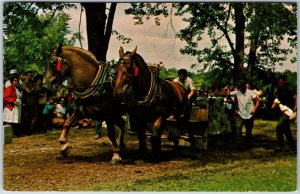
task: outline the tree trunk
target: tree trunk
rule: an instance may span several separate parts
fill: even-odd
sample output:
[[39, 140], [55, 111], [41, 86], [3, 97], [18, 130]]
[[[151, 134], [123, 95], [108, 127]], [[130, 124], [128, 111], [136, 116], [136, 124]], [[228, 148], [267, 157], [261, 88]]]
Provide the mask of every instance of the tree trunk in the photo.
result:
[[106, 16], [105, 12], [106, 8], [106, 3], [81, 3], [84, 8], [85, 8], [86, 16], [87, 35], [88, 43], [88, 50], [94, 54], [98, 60], [102, 61], [106, 61], [106, 57], [107, 49], [105, 37]]
[[244, 3], [234, 3], [235, 17], [235, 23], [236, 43], [236, 47], [234, 61], [234, 84], [237, 84], [239, 79], [240, 80], [241, 80], [243, 76], [243, 72], [244, 66], [243, 68], [244, 58], [244, 42], [245, 36], [244, 38], [245, 24], [245, 17], [243, 14]]
[[253, 72], [255, 67], [256, 61], [256, 54], [258, 38], [258, 35], [257, 35], [252, 39], [251, 40], [249, 54], [248, 64], [246, 76], [247, 80], [249, 80], [251, 83], [253, 80]]
[[110, 38], [112, 33], [112, 29], [114, 18], [115, 13], [116, 9], [117, 3], [111, 3], [111, 5], [108, 16], [106, 28], [105, 34], [104, 37], [105, 35], [104, 41], [105, 39], [104, 49], [106, 52], [105, 51], [105, 56], [106, 56], [109, 44]]

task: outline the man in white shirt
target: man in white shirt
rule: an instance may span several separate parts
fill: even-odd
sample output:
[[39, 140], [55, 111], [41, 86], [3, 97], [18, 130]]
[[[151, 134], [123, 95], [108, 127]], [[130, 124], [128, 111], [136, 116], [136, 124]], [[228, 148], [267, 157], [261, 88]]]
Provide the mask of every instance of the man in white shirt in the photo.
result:
[[197, 96], [197, 92], [192, 79], [191, 78], [187, 76], [187, 70], [185, 69], [180, 69], [178, 72], [178, 78], [174, 79], [173, 81], [178, 83], [182, 85], [185, 89], [187, 92], [188, 97], [187, 95], [189, 101], [191, 101], [195, 100]]
[[[230, 96], [234, 96], [237, 98], [238, 108], [236, 119], [236, 123], [235, 142], [239, 148], [241, 148], [242, 138], [242, 127], [245, 123], [246, 133], [246, 147], [251, 147], [251, 140], [252, 130], [254, 123], [254, 118], [253, 116], [259, 106], [260, 102], [258, 97], [252, 90], [246, 89], [246, 85], [247, 84], [243, 83], [239, 85], [239, 90], [230, 92]], [[254, 103], [253, 101], [255, 101], [255, 105]]]

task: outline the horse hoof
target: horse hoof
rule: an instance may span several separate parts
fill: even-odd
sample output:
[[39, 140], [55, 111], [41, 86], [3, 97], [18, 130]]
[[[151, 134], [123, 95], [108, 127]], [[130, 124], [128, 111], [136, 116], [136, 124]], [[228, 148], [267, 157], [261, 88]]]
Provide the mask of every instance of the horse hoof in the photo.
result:
[[122, 161], [122, 159], [118, 153], [114, 153], [113, 157], [110, 163], [113, 164], [120, 164]]
[[63, 137], [59, 138], [60, 145], [61, 144], [66, 144], [67, 143], [67, 139], [65, 138], [61, 138]]
[[60, 154], [64, 157], [68, 157], [69, 153], [70, 153], [70, 149], [68, 145], [66, 144], [64, 145], [63, 146], [61, 150], [60, 149]]

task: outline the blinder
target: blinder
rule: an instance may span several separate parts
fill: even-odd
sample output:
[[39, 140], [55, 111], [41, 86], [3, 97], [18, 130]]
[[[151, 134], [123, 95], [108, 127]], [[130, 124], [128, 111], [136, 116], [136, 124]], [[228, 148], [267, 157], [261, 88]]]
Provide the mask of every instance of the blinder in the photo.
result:
[[57, 72], [61, 72], [62, 71], [62, 67], [63, 59], [60, 57], [57, 58], [57, 59], [50, 61], [50, 68], [55, 71]]
[[58, 83], [59, 84], [61, 84], [63, 81], [62, 76], [62, 72], [63, 58], [61, 57], [52, 56], [54, 59], [50, 61], [49, 67], [52, 71], [55, 76]]
[[[121, 64], [120, 66], [125, 73], [129, 78], [135, 78], [137, 77], [139, 73], [139, 69], [138, 68], [135, 64], [135, 61], [130, 59], [131, 58], [126, 57], [122, 57], [121, 59], [120, 57]], [[128, 69], [122, 66], [125, 64], [130, 64], [130, 68]]]

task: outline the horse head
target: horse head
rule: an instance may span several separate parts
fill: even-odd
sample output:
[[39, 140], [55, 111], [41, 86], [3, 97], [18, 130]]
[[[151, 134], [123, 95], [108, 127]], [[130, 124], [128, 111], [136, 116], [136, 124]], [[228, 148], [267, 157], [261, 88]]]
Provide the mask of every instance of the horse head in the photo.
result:
[[116, 70], [114, 86], [114, 95], [117, 96], [123, 95], [128, 89], [130, 85], [130, 83], [134, 77], [136, 77], [138, 73], [138, 67], [136, 67], [133, 60], [133, 56], [134, 56], [137, 50], [137, 46], [132, 52], [128, 52], [124, 53], [123, 47], [120, 47], [119, 52], [119, 56], [120, 58], [116, 66]]
[[60, 84], [66, 79], [70, 76], [70, 70], [68, 62], [65, 59], [64, 61], [63, 53], [62, 44], [59, 44], [54, 50], [53, 48], [51, 55], [49, 59], [50, 62], [48, 66], [45, 74], [45, 78], [46, 82], [48, 81], [52, 83]]

